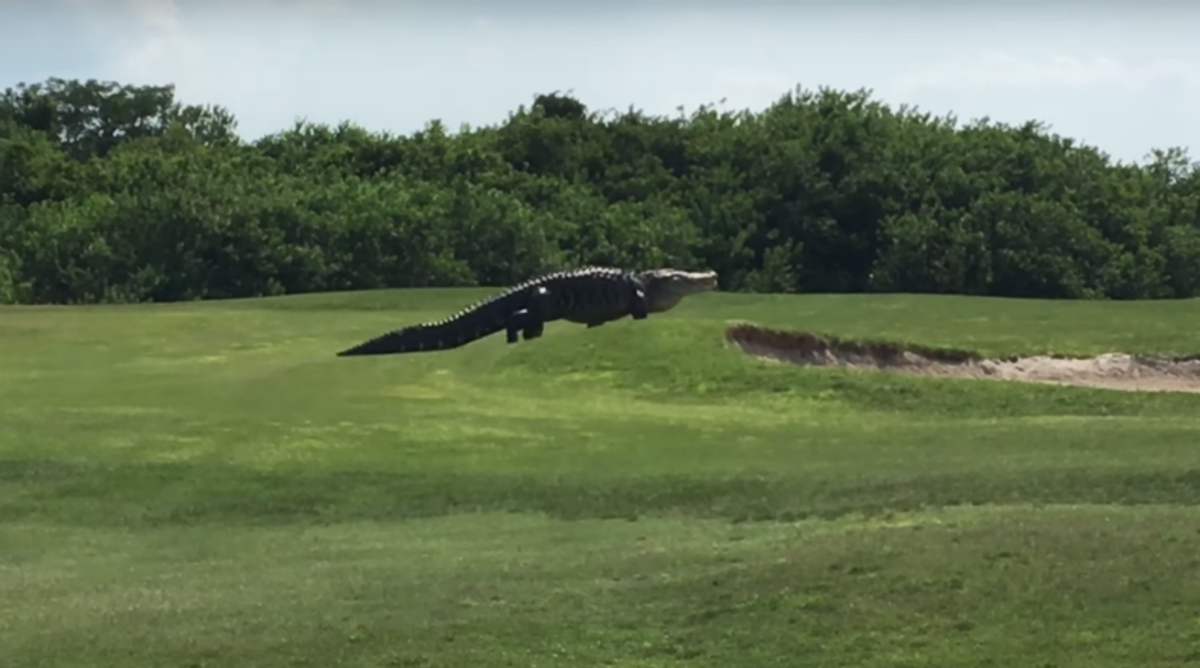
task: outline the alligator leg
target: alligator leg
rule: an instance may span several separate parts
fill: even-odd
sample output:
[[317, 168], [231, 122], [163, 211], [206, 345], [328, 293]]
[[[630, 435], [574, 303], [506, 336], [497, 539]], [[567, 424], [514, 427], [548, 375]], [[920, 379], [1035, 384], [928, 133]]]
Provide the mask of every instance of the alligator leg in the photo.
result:
[[517, 343], [521, 335], [526, 340], [538, 338], [544, 333], [545, 321], [545, 316], [549, 309], [549, 292], [544, 286], [539, 286], [531, 294], [526, 307], [510, 314], [506, 326], [506, 341], [511, 344]]
[[527, 314], [527, 310], [523, 309], [509, 315], [506, 325], [506, 341], [510, 344], [514, 344], [518, 342], [520, 333], [524, 326]]
[[632, 319], [637, 320], [647, 319], [648, 315], [648, 305], [644, 291], [640, 288], [634, 288], [630, 304], [630, 312]]
[[526, 321], [522, 333], [524, 339], [529, 340], [541, 337], [544, 332], [546, 315], [550, 309], [550, 293], [544, 286], [538, 286], [531, 296], [526, 311]]

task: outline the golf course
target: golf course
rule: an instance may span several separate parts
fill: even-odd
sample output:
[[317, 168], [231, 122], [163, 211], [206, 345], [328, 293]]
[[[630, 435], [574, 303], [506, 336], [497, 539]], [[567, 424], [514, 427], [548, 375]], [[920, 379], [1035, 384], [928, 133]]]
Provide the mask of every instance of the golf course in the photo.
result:
[[787, 364], [747, 354], [725, 339], [734, 322], [830, 337], [969, 351], [985, 357], [1127, 354], [1183, 356], [1200, 352], [1200, 304], [1193, 300], [1074, 301], [893, 294], [861, 295], [701, 294], [665, 314], [593, 328], [552, 322], [543, 338], [508, 346], [501, 335], [446, 352], [343, 359], [335, 351], [399, 326], [443, 318], [496, 291], [494, 287], [366, 291], [164, 304], [0, 307], [0, 665], [32, 668], [491, 666], [1112, 666], [1180, 666], [1200, 657], [1200, 393], [1139, 391]]

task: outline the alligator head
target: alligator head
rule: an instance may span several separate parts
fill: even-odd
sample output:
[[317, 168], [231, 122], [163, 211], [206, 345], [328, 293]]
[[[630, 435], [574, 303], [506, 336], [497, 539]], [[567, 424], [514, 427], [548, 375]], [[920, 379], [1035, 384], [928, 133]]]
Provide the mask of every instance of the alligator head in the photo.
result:
[[717, 275], [715, 271], [692, 272], [665, 268], [651, 270], [638, 273], [638, 277], [645, 287], [648, 311], [653, 313], [666, 311], [674, 307], [686, 296], [700, 292], [712, 290], [717, 287]]

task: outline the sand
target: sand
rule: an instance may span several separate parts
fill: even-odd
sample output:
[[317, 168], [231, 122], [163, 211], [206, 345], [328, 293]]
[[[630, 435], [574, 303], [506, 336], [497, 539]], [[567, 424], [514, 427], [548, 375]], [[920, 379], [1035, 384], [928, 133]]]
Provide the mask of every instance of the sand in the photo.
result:
[[1116, 352], [1085, 358], [1037, 356], [988, 359], [967, 351], [936, 349], [882, 342], [850, 342], [807, 333], [769, 329], [746, 324], [728, 326], [725, 334], [726, 340], [746, 353], [763, 359], [806, 366], [824, 366], [897, 372], [916, 375], [1000, 380], [1082, 386], [1130, 391], [1200, 392], [1200, 356], [1185, 358], [1157, 358]]

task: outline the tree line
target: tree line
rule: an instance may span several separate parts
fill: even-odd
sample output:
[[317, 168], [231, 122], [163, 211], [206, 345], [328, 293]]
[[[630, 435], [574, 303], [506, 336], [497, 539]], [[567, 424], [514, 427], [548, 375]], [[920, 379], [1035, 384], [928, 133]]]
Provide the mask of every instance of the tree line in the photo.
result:
[[137, 86], [108, 82], [52, 79], [6, 89], [0, 100], [0, 303], [158, 302], [392, 287], [507, 285], [548, 271], [586, 264], [715, 269], [725, 290], [787, 292], [914, 292], [1049, 298], [1180, 298], [1200, 295], [1200, 170], [1181, 149], [1155, 150], [1141, 165], [1114, 161], [1098, 149], [1052, 133], [1035, 121], [1012, 127], [985, 119], [967, 123], [873, 100], [869, 92], [795, 89], [761, 112], [723, 111], [711, 105], [671, 117], [638, 111], [591, 110], [569, 94], [541, 94], [494, 125], [450, 132], [436, 119], [410, 135], [372, 132], [348, 122], [332, 126], [305, 122], [250, 143], [237, 137], [235, 116], [219, 106], [182, 104], [171, 86]]

